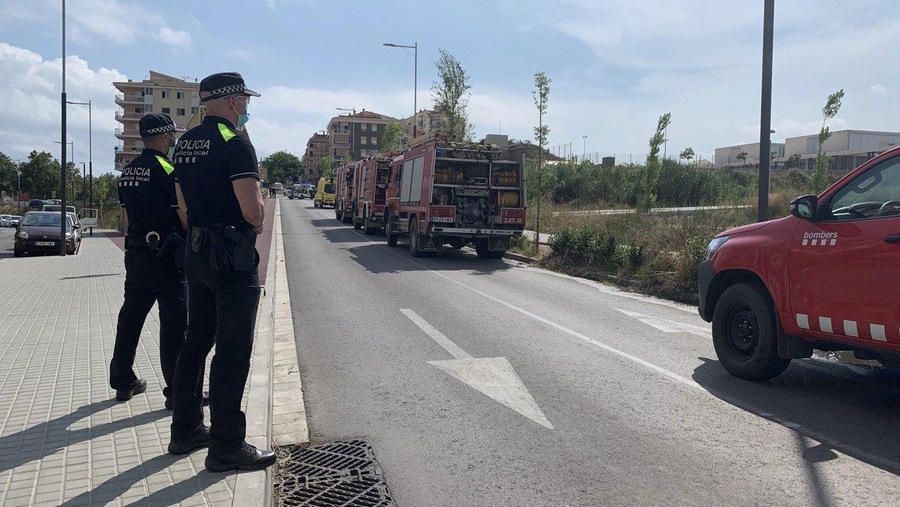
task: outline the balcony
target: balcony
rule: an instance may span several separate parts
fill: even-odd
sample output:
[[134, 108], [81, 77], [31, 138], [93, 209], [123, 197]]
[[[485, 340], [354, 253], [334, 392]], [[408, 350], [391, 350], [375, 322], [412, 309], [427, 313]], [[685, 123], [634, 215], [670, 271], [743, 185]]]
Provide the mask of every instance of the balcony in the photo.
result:
[[127, 121], [138, 121], [141, 117], [143, 113], [125, 112], [125, 113], [116, 110], [115, 115], [115, 119], [123, 124]]
[[127, 104], [143, 104], [145, 99], [141, 96], [129, 95], [115, 94], [115, 103], [121, 106], [125, 106]]
[[132, 139], [140, 138], [139, 132], [135, 130], [130, 130], [124, 131], [120, 128], [116, 128], [114, 131], [115, 136], [119, 139], [134, 138]]

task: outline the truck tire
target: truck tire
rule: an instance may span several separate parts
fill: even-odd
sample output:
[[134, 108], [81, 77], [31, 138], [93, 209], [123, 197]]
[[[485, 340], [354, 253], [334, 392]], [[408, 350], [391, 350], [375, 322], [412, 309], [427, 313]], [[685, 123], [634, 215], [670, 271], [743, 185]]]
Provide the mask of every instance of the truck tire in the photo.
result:
[[720, 297], [714, 309], [712, 325], [713, 343], [718, 357], [724, 368], [733, 375], [746, 380], [757, 381], [769, 380], [781, 374], [789, 365], [791, 359], [781, 359], [778, 354], [778, 335], [775, 310], [765, 289], [758, 284], [740, 283], [727, 288]]
[[476, 248], [476, 252], [479, 258], [484, 259], [501, 259], [504, 255], [506, 251], [493, 251], [489, 250], [488, 246], [488, 242], [485, 238], [481, 240], [476, 240], [475, 244]]
[[414, 257], [423, 257], [424, 253], [419, 246], [419, 238], [417, 221], [414, 217], [410, 222], [409, 231], [409, 248], [410, 254]]
[[365, 235], [370, 235], [375, 234], [376, 230], [370, 226], [369, 213], [367, 208], [365, 211], [363, 225], [363, 230]]
[[394, 231], [391, 222], [390, 212], [386, 210], [385, 212], [384, 219], [385, 223], [384, 227], [384, 231], [386, 239], [386, 242], [389, 247], [396, 247], [398, 242], [398, 236]]
[[343, 223], [347, 224], [351, 224], [353, 222], [353, 218], [351, 214], [351, 210], [347, 210], [344, 206], [344, 205], [343, 201], [341, 206], [342, 212], [342, 219]]

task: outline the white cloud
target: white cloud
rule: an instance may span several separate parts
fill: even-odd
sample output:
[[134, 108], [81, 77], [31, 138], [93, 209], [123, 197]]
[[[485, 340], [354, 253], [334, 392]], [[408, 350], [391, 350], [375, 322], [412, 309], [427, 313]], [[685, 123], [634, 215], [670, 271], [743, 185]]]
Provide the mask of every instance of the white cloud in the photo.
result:
[[881, 96], [887, 95], [889, 93], [889, 89], [883, 85], [879, 84], [875, 84], [870, 86], [870, 91], [871, 91], [875, 94]]
[[[59, 140], [60, 126], [61, 59], [45, 60], [40, 54], [0, 41], [0, 96], [6, 97], [4, 114], [0, 121], [0, 147], [14, 159], [25, 159], [31, 150], [47, 151], [59, 156], [59, 145], [53, 143]], [[111, 82], [127, 80], [126, 76], [114, 69], [91, 68], [86, 61], [77, 56], [68, 56], [67, 61], [67, 100], [81, 102], [92, 101], [93, 119], [93, 148], [95, 172], [99, 173], [113, 169], [113, 146], [118, 143], [113, 130], [120, 125], [114, 120], [114, 112], [118, 109], [113, 100], [116, 91]], [[68, 105], [68, 138], [75, 142], [75, 159], [79, 162], [88, 160], [88, 107]]]
[[[120, 0], [82, 0], [76, 3], [70, 1], [66, 11], [69, 36], [78, 41], [89, 42], [97, 39], [122, 45], [132, 45], [140, 40], [155, 40], [173, 48], [184, 48], [190, 46], [192, 38], [188, 31], [172, 28], [167, 20], [157, 12], [144, 6], [142, 2], [132, 2]], [[0, 9], [0, 20], [12, 22], [26, 20], [56, 25], [61, 15], [61, 6], [58, 0], [5, 0], [5, 4]], [[46, 13], [55, 13], [51, 17]]]

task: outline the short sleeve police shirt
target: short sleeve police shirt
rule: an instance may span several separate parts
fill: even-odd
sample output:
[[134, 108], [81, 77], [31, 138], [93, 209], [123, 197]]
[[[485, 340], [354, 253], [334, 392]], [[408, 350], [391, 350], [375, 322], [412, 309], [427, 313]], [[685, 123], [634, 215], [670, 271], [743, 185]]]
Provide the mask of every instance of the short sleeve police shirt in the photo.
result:
[[246, 225], [231, 183], [240, 178], [260, 178], [255, 150], [247, 137], [236, 130], [231, 122], [219, 117], [207, 116], [202, 124], [188, 131], [179, 139], [174, 157], [176, 181], [180, 184], [187, 209], [188, 221], [191, 226], [204, 227], [214, 225]]
[[124, 207], [128, 220], [128, 233], [143, 238], [148, 232], [155, 231], [164, 237], [176, 226], [181, 226], [176, 211], [178, 207], [175, 191], [173, 174], [174, 168], [163, 153], [145, 148], [142, 153], [123, 169], [118, 182], [118, 192], [120, 204]]

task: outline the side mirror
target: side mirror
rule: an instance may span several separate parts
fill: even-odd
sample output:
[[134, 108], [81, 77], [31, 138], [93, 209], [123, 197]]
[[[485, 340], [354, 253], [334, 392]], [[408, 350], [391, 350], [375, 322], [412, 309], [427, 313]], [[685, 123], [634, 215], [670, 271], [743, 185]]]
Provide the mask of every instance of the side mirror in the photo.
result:
[[81, 224], [74, 224], [73, 227], [75, 229], [79, 229], [81, 228]]
[[790, 203], [790, 214], [796, 217], [807, 220], [813, 220], [817, 215], [818, 201], [816, 195], [808, 195], [804, 196], [798, 197]]

